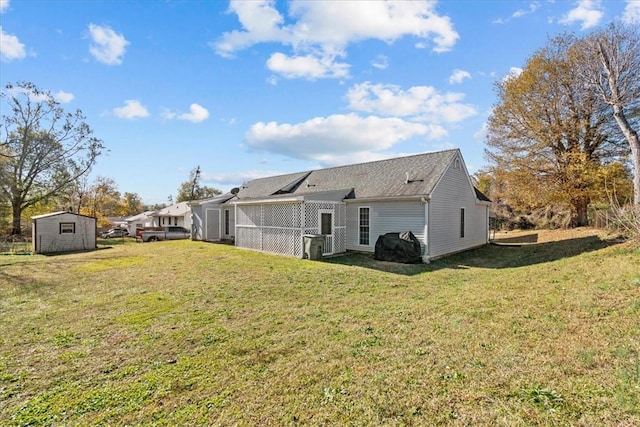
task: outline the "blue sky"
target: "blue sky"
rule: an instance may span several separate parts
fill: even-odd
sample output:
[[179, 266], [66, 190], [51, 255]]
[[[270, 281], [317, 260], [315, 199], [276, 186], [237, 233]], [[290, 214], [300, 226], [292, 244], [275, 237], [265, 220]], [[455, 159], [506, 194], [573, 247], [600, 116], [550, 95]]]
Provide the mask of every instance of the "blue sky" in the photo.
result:
[[617, 19], [640, 23], [640, 0], [624, 1], [462, 1], [261, 1], [147, 0], [143, 1], [51, 0], [0, 0], [0, 84], [29, 81], [54, 94], [66, 110], [82, 109], [96, 137], [102, 139], [110, 152], [100, 157], [91, 175], [113, 178], [121, 192], [137, 192], [145, 203], [165, 203], [198, 164], [202, 168], [202, 183], [226, 191], [252, 178], [459, 147], [472, 174], [484, 166], [484, 126], [495, 99], [494, 83], [519, 70], [530, 55], [545, 44], [550, 37], [563, 32], [581, 35]]

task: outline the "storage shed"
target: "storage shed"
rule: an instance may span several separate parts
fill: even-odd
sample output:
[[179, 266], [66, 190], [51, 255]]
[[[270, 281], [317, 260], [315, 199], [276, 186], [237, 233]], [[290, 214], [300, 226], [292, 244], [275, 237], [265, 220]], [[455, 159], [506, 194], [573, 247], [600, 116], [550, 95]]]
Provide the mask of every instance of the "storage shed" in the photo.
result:
[[96, 248], [97, 225], [96, 218], [69, 212], [61, 211], [32, 217], [32, 231], [33, 253], [55, 253], [88, 250], [92, 250]]

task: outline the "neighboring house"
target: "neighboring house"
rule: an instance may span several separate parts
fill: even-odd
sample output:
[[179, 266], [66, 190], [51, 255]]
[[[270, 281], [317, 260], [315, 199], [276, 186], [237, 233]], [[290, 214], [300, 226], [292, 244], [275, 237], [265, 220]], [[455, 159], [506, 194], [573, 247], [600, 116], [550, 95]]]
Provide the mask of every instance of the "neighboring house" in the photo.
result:
[[96, 249], [96, 245], [97, 225], [96, 218], [64, 211], [41, 215], [32, 217], [32, 231], [33, 253], [55, 253], [88, 250]]
[[128, 230], [130, 236], [136, 236], [136, 229], [138, 228], [149, 227], [153, 226], [153, 222], [154, 218], [151, 216], [157, 211], [148, 211], [132, 216], [125, 218], [126, 222], [126, 227]]
[[150, 215], [153, 219], [153, 223], [152, 226], [181, 226], [191, 230], [191, 213], [189, 205], [189, 202], [185, 201], [166, 207], [155, 212]]
[[[199, 201], [200, 219], [209, 208], [212, 212], [206, 221], [194, 221], [193, 239], [214, 240], [208, 238], [209, 228], [223, 236], [228, 222], [238, 247], [299, 257], [303, 256], [303, 236], [307, 234], [324, 234], [324, 255], [343, 253], [349, 250], [373, 253], [378, 236], [391, 232], [411, 231], [420, 240], [425, 261], [486, 244], [489, 238], [489, 200], [473, 186], [460, 151], [450, 150], [345, 166], [303, 172], [253, 180], [214, 201]], [[228, 221], [224, 212], [227, 208], [229, 212]]]
[[234, 211], [235, 207], [227, 202], [235, 196], [231, 193], [210, 198], [190, 202], [192, 225], [192, 240], [217, 241], [231, 241], [234, 239], [235, 231]]

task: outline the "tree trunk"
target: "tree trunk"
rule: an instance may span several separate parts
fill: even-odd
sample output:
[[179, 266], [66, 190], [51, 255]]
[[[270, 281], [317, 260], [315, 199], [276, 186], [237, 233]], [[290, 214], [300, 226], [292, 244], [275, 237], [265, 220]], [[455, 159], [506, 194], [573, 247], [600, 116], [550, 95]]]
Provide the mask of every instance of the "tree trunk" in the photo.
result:
[[634, 203], [636, 206], [640, 206], [640, 141], [637, 133], [630, 125], [622, 109], [619, 105], [614, 104], [613, 107], [614, 113], [614, 117], [618, 125], [625, 136], [630, 146], [632, 154], [632, 158], [634, 166], [634, 175], [633, 179], [634, 193]]
[[588, 210], [589, 200], [584, 198], [579, 198], [571, 201], [573, 208], [573, 212], [570, 226], [575, 227], [588, 226]]
[[12, 200], [12, 211], [13, 217], [12, 224], [12, 228], [11, 235], [22, 235], [21, 224], [21, 215], [22, 211], [21, 207], [21, 203]]

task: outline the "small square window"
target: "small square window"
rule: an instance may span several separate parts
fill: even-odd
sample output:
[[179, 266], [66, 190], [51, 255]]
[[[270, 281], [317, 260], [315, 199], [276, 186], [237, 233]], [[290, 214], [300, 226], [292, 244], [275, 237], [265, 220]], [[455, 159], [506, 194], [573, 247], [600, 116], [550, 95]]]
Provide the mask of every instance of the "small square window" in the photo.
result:
[[75, 234], [75, 223], [60, 223], [59, 228], [60, 235], [61, 234]]

